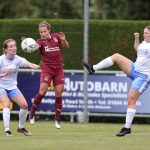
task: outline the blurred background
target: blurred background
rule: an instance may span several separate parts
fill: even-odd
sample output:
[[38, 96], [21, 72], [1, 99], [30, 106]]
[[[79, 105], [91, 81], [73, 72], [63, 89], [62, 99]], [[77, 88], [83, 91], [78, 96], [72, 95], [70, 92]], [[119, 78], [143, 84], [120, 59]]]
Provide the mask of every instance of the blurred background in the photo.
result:
[[[56, 1], [50, 0], [19, 0], [0, 0], [0, 18], [3, 19], [7, 19], [9, 18], [14, 19], [18, 18], [20, 19], [33, 18], [56, 19], [83, 19], [83, 6], [84, 0], [54, 0]], [[96, 0], [89, 0], [89, 18], [92, 19], [112, 19], [143, 20], [149, 20], [150, 18], [150, 11], [149, 7], [150, 5], [150, 1], [148, 0]]]

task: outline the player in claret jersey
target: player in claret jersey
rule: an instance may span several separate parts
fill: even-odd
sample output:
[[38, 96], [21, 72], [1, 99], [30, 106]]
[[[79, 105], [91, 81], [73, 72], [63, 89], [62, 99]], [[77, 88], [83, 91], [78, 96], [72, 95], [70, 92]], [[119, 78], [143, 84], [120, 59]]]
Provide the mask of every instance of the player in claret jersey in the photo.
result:
[[38, 39], [37, 42], [36, 50], [40, 50], [40, 51], [42, 58], [42, 65], [41, 70], [42, 68], [40, 79], [40, 86], [39, 91], [36, 95], [33, 103], [31, 109], [29, 119], [30, 117], [30, 122], [31, 124], [34, 123], [33, 120], [35, 112], [40, 103], [42, 99], [45, 95], [48, 90], [49, 84], [50, 86], [51, 81], [53, 81], [54, 90], [55, 94], [55, 116], [54, 120], [55, 126], [58, 130], [59, 129], [61, 128], [60, 123], [60, 118], [62, 107], [62, 93], [64, 89], [64, 75], [62, 57], [62, 52], [60, 47], [67, 48], [69, 48], [69, 44], [67, 40], [66, 39], [65, 35], [63, 32], [55, 33], [50, 33], [51, 29], [51, 25], [47, 22], [43, 21], [44, 22], [39, 23], [39, 33], [41, 37], [41, 39]]

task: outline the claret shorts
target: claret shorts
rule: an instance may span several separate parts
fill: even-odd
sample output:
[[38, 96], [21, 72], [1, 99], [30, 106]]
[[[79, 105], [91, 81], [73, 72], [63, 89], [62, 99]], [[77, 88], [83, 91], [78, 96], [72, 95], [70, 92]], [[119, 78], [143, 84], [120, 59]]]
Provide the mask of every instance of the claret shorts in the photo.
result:
[[54, 87], [56, 85], [64, 84], [64, 74], [63, 67], [58, 67], [54, 68], [50, 67], [43, 67], [42, 70], [40, 79], [40, 83], [45, 83], [50, 84], [51, 82], [52, 80], [53, 82]]

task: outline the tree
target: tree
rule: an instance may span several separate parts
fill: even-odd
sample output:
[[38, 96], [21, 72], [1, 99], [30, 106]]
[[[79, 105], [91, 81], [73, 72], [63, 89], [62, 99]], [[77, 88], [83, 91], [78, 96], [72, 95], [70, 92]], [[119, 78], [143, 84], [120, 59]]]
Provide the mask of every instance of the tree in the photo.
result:
[[[0, 18], [47, 18], [51, 19], [51, 18], [72, 19], [83, 19], [83, 6], [84, 0], [31, 0], [0, 0]], [[150, 11], [149, 7], [150, 5], [150, 1], [148, 0], [89, 0], [90, 4], [90, 14], [89, 12], [90, 19], [118, 19], [139, 20], [148, 20], [150, 17]]]
[[91, 18], [104, 19], [116, 19], [137, 20], [148, 20], [150, 17], [150, 8], [149, 10], [150, 1], [148, 0], [113, 0], [91, 0], [91, 5], [90, 10], [92, 13]]
[[1, 0], [0, 11], [0, 18], [4, 19], [5, 18], [29, 18], [31, 15], [31, 18], [33, 14], [34, 16], [34, 7], [30, 5], [30, 0], [12, 0], [14, 1], [8, 0]]
[[82, 18], [82, 7], [83, 3], [82, 5], [82, 0], [77, 1], [75, 0], [54, 0], [56, 1], [50, 0], [35, 0], [37, 1], [32, 1], [32, 5], [33, 5], [38, 8], [39, 12], [38, 11], [38, 16], [36, 17], [42, 18], [40, 17], [45, 18], [63, 18], [61, 19], [65, 18], [69, 19], [70, 17], [70, 19], [75, 18]]

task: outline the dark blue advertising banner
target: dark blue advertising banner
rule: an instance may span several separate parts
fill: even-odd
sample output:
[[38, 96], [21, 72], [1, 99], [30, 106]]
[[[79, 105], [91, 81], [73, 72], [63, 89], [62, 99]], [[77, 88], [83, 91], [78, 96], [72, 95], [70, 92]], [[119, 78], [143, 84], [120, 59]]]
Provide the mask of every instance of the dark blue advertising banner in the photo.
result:
[[[104, 113], [126, 113], [127, 105], [127, 95], [129, 90], [132, 83], [132, 82], [128, 77], [124, 76], [106, 75], [102, 75], [97, 74], [93, 75], [88, 76], [88, 111], [92, 113]], [[72, 75], [73, 74], [68, 74], [65, 74], [65, 89], [63, 93], [63, 112], [71, 112], [82, 111], [84, 106], [83, 96], [83, 86], [84, 84], [83, 79], [83, 75], [81, 74], [76, 74]], [[35, 95], [38, 92], [39, 88], [39, 79], [40, 77], [39, 72], [19, 72], [18, 81], [18, 85], [20, 89], [26, 98], [30, 108]], [[150, 100], [149, 98], [150, 96], [149, 87], [137, 102], [137, 113], [142, 113], [149, 114], [150, 112]], [[39, 107], [39, 110], [44, 111], [54, 111], [55, 96], [54, 91], [49, 90], [43, 99]]]

